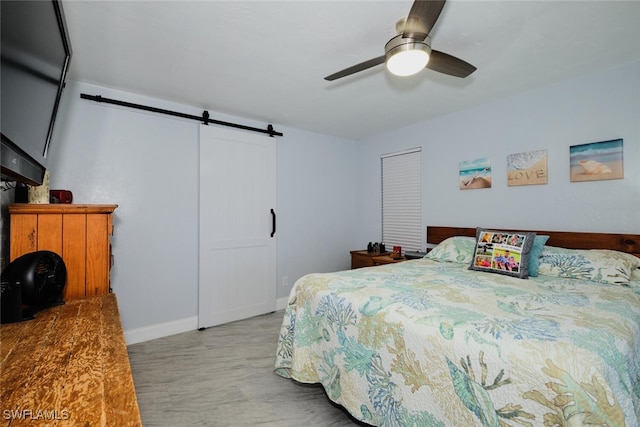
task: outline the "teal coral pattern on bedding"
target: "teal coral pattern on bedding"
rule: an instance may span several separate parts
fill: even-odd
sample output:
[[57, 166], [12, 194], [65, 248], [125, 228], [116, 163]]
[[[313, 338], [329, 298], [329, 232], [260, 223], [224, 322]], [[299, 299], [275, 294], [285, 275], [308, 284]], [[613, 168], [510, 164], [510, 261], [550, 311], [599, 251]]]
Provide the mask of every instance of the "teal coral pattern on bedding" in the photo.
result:
[[438, 261], [468, 264], [472, 262], [476, 245], [475, 242], [475, 238], [464, 236], [454, 236], [446, 239], [426, 254], [426, 258]]
[[346, 408], [355, 418], [374, 426], [491, 426], [496, 427], [605, 425], [611, 427], [640, 425], [640, 283], [631, 282], [631, 286], [614, 286], [558, 277], [540, 276], [524, 281], [510, 276], [486, 274], [468, 270], [467, 265], [424, 258], [390, 265], [339, 272], [307, 275], [297, 281], [289, 297], [277, 347], [275, 371], [278, 375], [304, 383], [321, 383], [330, 399]]
[[540, 275], [570, 278], [615, 285], [629, 285], [634, 272], [640, 265], [640, 259], [632, 255], [612, 250], [578, 250], [547, 246], [542, 252], [539, 262], [538, 270]]

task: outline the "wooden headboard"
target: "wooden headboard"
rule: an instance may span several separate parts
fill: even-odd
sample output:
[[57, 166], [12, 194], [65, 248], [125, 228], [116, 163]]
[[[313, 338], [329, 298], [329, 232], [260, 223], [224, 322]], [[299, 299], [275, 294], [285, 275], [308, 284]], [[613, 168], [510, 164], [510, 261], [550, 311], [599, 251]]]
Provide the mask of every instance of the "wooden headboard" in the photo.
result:
[[[640, 234], [617, 234], [603, 233], [581, 232], [548, 231], [540, 230], [528, 230], [524, 229], [512, 230], [497, 227], [496, 230], [513, 231], [531, 231], [541, 235], [546, 235], [550, 236], [547, 245], [575, 249], [610, 249], [630, 253], [640, 258]], [[432, 244], [437, 244], [450, 237], [455, 236], [476, 236], [476, 228], [435, 226], [427, 226], [427, 243]]]

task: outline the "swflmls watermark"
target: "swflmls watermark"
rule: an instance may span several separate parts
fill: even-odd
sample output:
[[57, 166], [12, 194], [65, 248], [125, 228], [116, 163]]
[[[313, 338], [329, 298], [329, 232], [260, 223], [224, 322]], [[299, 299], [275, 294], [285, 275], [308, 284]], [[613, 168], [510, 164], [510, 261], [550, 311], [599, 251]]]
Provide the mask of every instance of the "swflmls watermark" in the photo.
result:
[[6, 409], [2, 411], [2, 418], [6, 420], [39, 420], [43, 421], [66, 420], [70, 419], [70, 414], [68, 410], [64, 409], [60, 410], [56, 409], [51, 410], [45, 409], [28, 409], [12, 410]]

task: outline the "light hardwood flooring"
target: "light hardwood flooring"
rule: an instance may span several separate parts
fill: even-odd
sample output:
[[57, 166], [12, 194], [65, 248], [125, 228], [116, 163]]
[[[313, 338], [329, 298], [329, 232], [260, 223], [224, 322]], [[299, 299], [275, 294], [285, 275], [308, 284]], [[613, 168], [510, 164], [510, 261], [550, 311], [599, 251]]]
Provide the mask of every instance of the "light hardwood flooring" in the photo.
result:
[[277, 341], [284, 312], [277, 312], [203, 330], [188, 332], [129, 346], [128, 350], [142, 422], [145, 427], [160, 426], [242, 426], [306, 427], [355, 426], [360, 425], [341, 408], [331, 403], [320, 386], [304, 385], [276, 375], [273, 371]]

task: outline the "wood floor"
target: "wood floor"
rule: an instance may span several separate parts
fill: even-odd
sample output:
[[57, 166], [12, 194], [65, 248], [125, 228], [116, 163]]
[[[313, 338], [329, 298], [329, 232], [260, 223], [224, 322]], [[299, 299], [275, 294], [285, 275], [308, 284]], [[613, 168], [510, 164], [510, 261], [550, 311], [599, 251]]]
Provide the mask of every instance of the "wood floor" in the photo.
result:
[[251, 426], [298, 427], [359, 426], [342, 408], [331, 404], [321, 387], [305, 385], [277, 376], [273, 371], [277, 341], [284, 312], [277, 312], [200, 331], [193, 331], [132, 345], [128, 349], [143, 426]]

